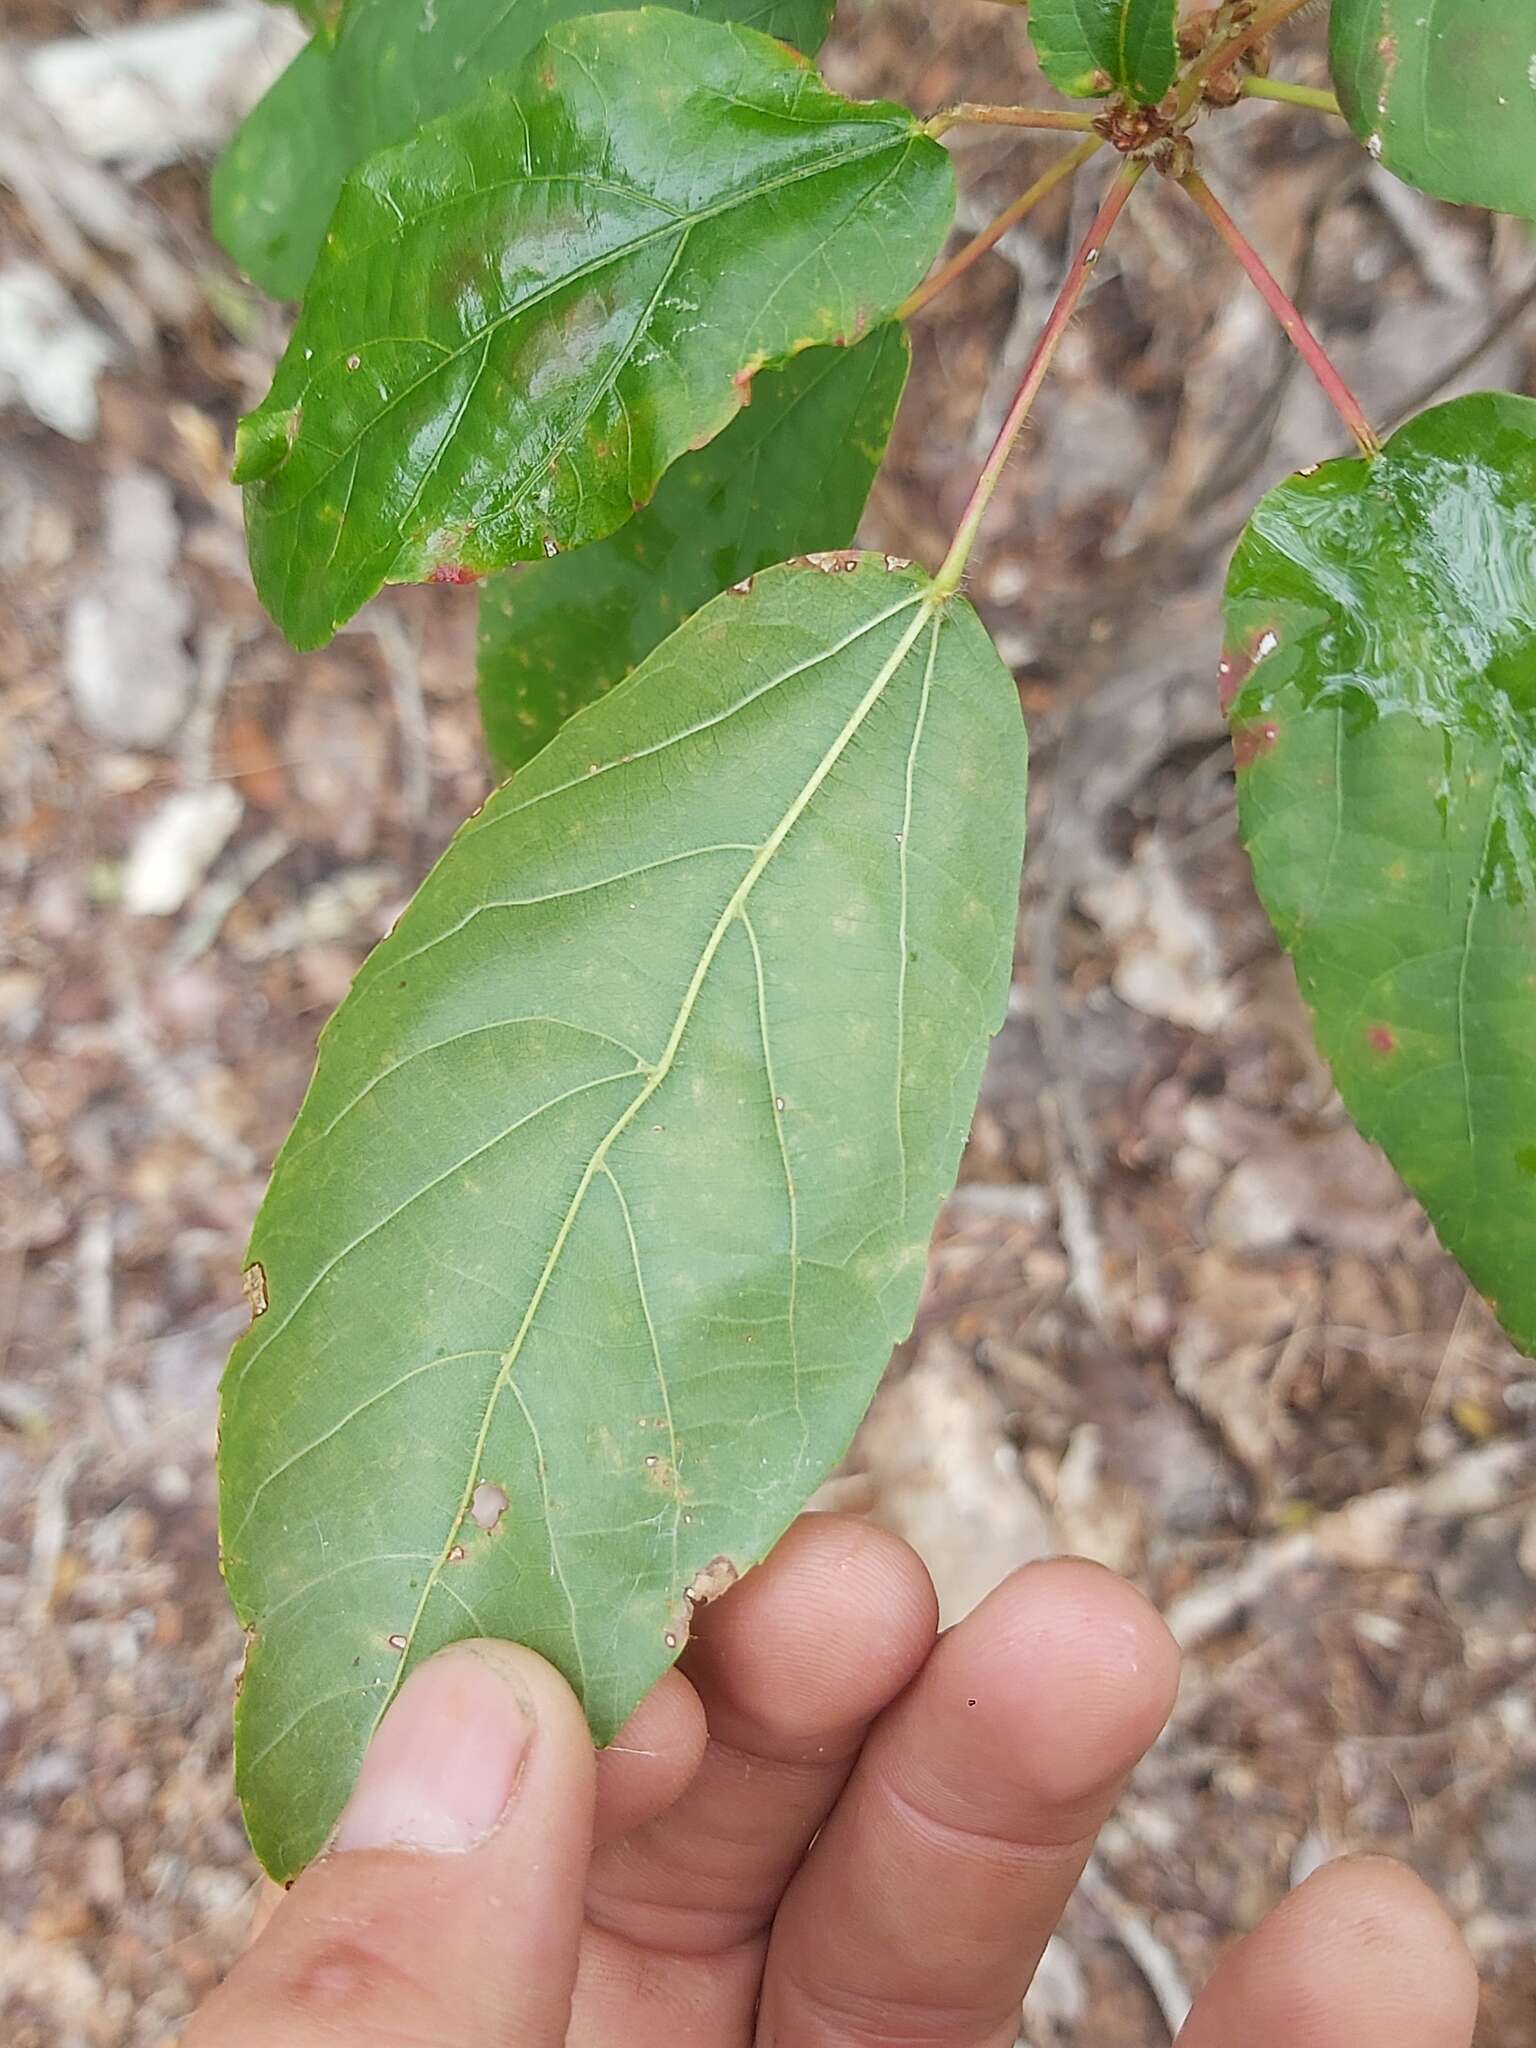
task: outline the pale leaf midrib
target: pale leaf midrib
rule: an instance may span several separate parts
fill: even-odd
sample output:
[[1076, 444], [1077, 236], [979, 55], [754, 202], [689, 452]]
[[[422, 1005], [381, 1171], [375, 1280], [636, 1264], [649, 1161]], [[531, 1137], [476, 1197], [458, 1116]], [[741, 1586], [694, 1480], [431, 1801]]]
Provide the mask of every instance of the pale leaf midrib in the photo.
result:
[[[778, 671], [757, 688], [734, 700], [725, 710], [674, 733], [652, 747], [620, 755], [581, 776], [550, 786], [521, 802], [460, 828], [453, 844], [460, 845], [500, 822], [523, 816], [544, 802], [579, 788], [589, 788], [599, 776], [653, 757], [715, 728], [812, 669], [840, 655], [899, 614], [906, 606], [902, 603], [891, 606], [807, 660]], [[409, 953], [399, 954], [380, 949], [364, 967], [354, 989], [354, 996], [382, 975], [393, 976], [460, 932], [489, 905], [477, 905], [454, 923], [434, 933], [430, 939]], [[317, 1286], [356, 1246], [355, 1241], [332, 1259], [301, 1292], [273, 1326], [261, 1332], [261, 1341], [241, 1357], [238, 1370], [226, 1385], [226, 1399], [242, 1383], [260, 1358], [284, 1333]], [[309, 1141], [299, 1144], [303, 1111], [278, 1159], [273, 1181], [309, 1149]], [[568, 720], [565, 732], [574, 729], [580, 720], [597, 710], [603, 699]], [[374, 1224], [366, 1235], [375, 1234], [380, 1225]], [[688, 858], [706, 850], [691, 849]], [[252, 1251], [259, 1257], [259, 1249], [253, 1241]], [[633, 677], [621, 688], [633, 685]], [[614, 880], [628, 879], [622, 873]]]
[[[713, 927], [691, 975], [661, 1059], [646, 1084], [601, 1140], [582, 1174], [486, 1405], [463, 1488], [437, 1561], [426, 1575], [394, 1677], [381, 1701], [374, 1727], [387, 1709], [405, 1676], [417, 1632], [469, 1507], [500, 1397], [510, 1384], [516, 1363], [593, 1181], [605, 1167], [608, 1153], [670, 1074], [706, 978], [726, 934], [791, 831], [900, 668], [941, 601], [928, 589], [911, 599], [916, 613], [865, 693], [749, 867]], [[899, 608], [885, 614], [885, 620], [898, 614]]]

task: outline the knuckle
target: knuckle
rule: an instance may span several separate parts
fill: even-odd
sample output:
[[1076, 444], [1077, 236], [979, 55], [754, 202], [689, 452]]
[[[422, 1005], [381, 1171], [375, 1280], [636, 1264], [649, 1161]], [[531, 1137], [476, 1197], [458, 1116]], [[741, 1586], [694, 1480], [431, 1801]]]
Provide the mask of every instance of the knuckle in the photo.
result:
[[374, 2048], [422, 2048], [440, 2042], [444, 2001], [442, 1989], [426, 1980], [435, 1945], [422, 1942], [420, 1920], [391, 1904], [326, 1916], [285, 1947], [273, 1987], [279, 2011], [303, 2040], [311, 2032], [326, 2042], [350, 2039], [353, 2033]]

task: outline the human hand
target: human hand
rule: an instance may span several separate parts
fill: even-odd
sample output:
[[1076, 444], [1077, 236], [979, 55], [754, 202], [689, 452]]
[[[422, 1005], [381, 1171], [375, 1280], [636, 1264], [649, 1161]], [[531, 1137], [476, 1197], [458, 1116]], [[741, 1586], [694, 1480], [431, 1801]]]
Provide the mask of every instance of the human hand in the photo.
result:
[[[296, 1883], [246, 1957], [192, 2023], [183, 2048], [782, 2048], [1013, 2048], [1023, 1992], [1127, 1774], [1159, 1732], [1174, 1699], [1178, 1655], [1156, 1612], [1131, 1588], [1095, 1565], [1061, 1560], [1019, 1570], [959, 1626], [937, 1639], [934, 1593], [920, 1560], [897, 1538], [842, 1516], [806, 1516], [763, 1565], [697, 1617], [693, 1641], [611, 1747], [595, 1757], [578, 1705], [558, 1674], [528, 1651], [504, 1644], [457, 1645], [411, 1674], [379, 1730], [330, 1850]], [[1376, 1858], [1326, 1866], [1229, 1952], [1197, 2002], [1178, 2048], [1468, 2048], [1477, 2000], [1472, 1965], [1454, 1929], [1414, 1876]]]

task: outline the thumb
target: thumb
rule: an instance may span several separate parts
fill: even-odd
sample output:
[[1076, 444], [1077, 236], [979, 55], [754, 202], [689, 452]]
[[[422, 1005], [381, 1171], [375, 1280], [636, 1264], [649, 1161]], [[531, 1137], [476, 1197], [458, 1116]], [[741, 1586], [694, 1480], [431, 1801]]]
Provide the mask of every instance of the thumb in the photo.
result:
[[494, 2048], [558, 2048], [565, 2041], [592, 1830], [595, 1752], [579, 1707], [563, 1680], [535, 1654], [510, 1644], [462, 1643], [423, 1664], [408, 1677], [377, 1731], [330, 1849], [298, 1880], [255, 1945], [193, 2022], [182, 2048], [454, 2048], [468, 2040]]

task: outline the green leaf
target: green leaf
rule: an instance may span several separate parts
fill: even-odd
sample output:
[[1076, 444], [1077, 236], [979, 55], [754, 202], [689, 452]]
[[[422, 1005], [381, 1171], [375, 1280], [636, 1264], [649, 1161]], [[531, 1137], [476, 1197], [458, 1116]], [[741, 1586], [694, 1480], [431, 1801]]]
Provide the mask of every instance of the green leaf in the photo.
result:
[[[360, 162], [479, 93], [489, 76], [516, 67], [545, 32], [574, 17], [593, 12], [591, 0], [512, 0], [494, 7], [478, 0], [350, 0], [341, 26], [303, 50], [246, 119], [215, 166], [210, 190], [214, 232], [235, 263], [275, 297], [298, 298], [303, 292], [344, 179]], [[739, 21], [815, 54], [829, 27], [833, 0], [668, 0], [678, 10], [710, 19]], [[322, 11], [342, 0], [312, 0]], [[319, 29], [316, 13], [299, 9]]]
[[1175, 27], [1178, 0], [1031, 0], [1028, 30], [1043, 71], [1057, 90], [1079, 97], [1118, 91], [1141, 104], [1157, 104], [1172, 86], [1178, 63]]
[[1329, 59], [1339, 99], [1351, 126], [1373, 157], [1411, 185], [1448, 200], [1536, 217], [1536, 10], [1525, 0], [1332, 0]]
[[273, 0], [273, 4], [286, 4], [325, 43], [335, 40], [348, 0]]
[[882, 455], [907, 373], [910, 354], [903, 330], [890, 322], [853, 350], [809, 350], [781, 370], [755, 379], [752, 404], [716, 440], [674, 465], [650, 505], [605, 541], [557, 560], [533, 564], [496, 579], [483, 592], [480, 614], [479, 702], [489, 751], [503, 776], [533, 757], [575, 711], [598, 698], [708, 598], [788, 555], [842, 547], [852, 538]]
[[553, 1660], [579, 1690], [598, 1740], [607, 1741], [682, 1644], [692, 1603], [761, 1557], [841, 1452], [915, 1309], [932, 1221], [951, 1183], [1009, 981], [1024, 809], [1025, 747], [1016, 690], [971, 610], [878, 556], [834, 555], [780, 565], [698, 611], [628, 679], [575, 719], [461, 831], [325, 1031], [316, 1074], [255, 1225], [248, 1282], [257, 1315], [224, 1378], [220, 1457], [223, 1569], [250, 1641], [237, 1714], [237, 1779], [255, 1849], [274, 1876], [290, 1876], [325, 1840], [375, 1724], [408, 1669], [451, 1639], [485, 1635], [519, 1638]]
[[256, 589], [295, 645], [318, 646], [386, 581], [455, 580], [606, 536], [648, 500], [671, 461], [720, 432], [747, 398], [752, 372], [820, 342], [853, 339], [886, 317], [924, 274], [948, 228], [954, 199], [950, 158], [905, 109], [838, 98], [789, 50], [755, 32], [653, 8], [577, 20], [548, 36], [517, 74], [349, 178], [303, 311], [268, 397], [238, 432], [236, 479], [248, 483], [247, 528]]
[[1263, 500], [1238, 549], [1228, 585], [1229, 683], [1253, 666], [1232, 707], [1243, 832], [1266, 907], [1293, 961], [1345, 1105], [1424, 1202], [1441, 1236], [1523, 1348], [1536, 1348], [1536, 1066], [1532, 1054], [1536, 993], [1536, 401], [1486, 393], [1439, 406], [1403, 427], [1374, 462], [1338, 461], [1282, 485]]

